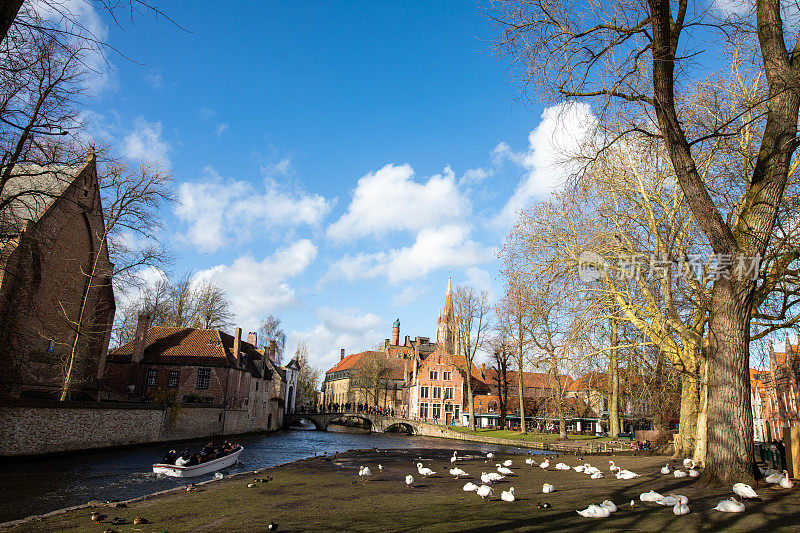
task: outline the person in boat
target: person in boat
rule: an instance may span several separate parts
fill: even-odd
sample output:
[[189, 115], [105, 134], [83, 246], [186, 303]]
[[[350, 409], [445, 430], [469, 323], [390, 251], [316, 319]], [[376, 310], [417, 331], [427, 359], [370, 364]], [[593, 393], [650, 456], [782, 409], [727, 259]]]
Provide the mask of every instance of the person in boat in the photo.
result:
[[204, 462], [216, 459], [217, 457], [213, 443], [214, 442], [209, 442], [202, 450], [200, 455], [204, 458]]
[[177, 458], [177, 454], [175, 450], [170, 450], [162, 459], [162, 464], [175, 464], [175, 462]]
[[176, 459], [174, 464], [177, 466], [188, 466], [191, 461], [192, 457], [188, 449], [182, 452], [181, 456]]

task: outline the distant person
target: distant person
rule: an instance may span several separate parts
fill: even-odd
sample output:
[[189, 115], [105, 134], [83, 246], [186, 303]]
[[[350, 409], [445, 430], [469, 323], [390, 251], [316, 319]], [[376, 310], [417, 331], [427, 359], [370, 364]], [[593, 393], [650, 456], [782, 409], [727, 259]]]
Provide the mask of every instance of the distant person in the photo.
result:
[[183, 451], [180, 457], [176, 459], [174, 464], [177, 466], [187, 466], [191, 461], [192, 457], [188, 449]]
[[175, 450], [170, 450], [162, 459], [162, 464], [175, 464], [175, 462], [177, 458], [177, 454]]

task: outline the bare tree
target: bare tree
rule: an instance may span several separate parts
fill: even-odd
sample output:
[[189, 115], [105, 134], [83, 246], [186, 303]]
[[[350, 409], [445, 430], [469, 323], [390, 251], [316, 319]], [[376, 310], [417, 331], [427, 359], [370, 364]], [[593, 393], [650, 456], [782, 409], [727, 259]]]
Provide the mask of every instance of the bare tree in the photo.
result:
[[300, 370], [297, 381], [297, 393], [300, 400], [298, 403], [302, 405], [316, 405], [317, 397], [317, 388], [322, 379], [322, 373], [320, 369], [310, 363], [308, 355], [308, 347], [305, 341], [299, 340], [294, 357], [300, 366]]
[[508, 372], [513, 370], [513, 354], [507, 345], [503, 340], [495, 341], [491, 360], [493, 371], [494, 369], [493, 381], [497, 392], [500, 416], [499, 422], [500, 428], [505, 428], [509, 405], [509, 387]]
[[391, 386], [392, 375], [397, 366], [397, 360], [392, 360], [384, 352], [369, 352], [361, 357], [355, 366], [355, 371], [351, 381], [351, 388], [359, 392], [365, 403], [373, 405], [386, 407], [387, 396]]
[[259, 337], [265, 340], [265, 348], [271, 344], [271, 341], [275, 341], [276, 348], [275, 351], [275, 363], [280, 365], [285, 348], [286, 336], [281, 326], [281, 322], [280, 318], [273, 315], [269, 315], [262, 321], [258, 331]]
[[530, 293], [521, 280], [518, 273], [507, 270], [504, 273], [506, 277], [506, 292], [500, 303], [498, 312], [499, 318], [499, 326], [508, 340], [510, 346], [513, 350], [513, 358], [518, 370], [518, 380], [517, 384], [520, 418], [520, 432], [523, 434], [527, 433], [524, 406], [524, 369], [526, 365], [526, 355], [531, 341], [531, 306]]
[[[494, 15], [503, 29], [498, 45], [523, 66], [523, 83], [537, 84], [565, 99], [597, 101], [601, 119], [615, 115], [625, 122], [627, 132], [644, 132], [663, 141], [691, 211], [718, 258], [762, 258], [766, 252], [787, 182], [792, 158], [797, 146], [797, 129], [800, 106], [800, 46], [797, 29], [783, 21], [780, 0], [755, 0], [754, 8], [743, 14], [727, 13], [682, 0], [674, 7], [668, 0], [652, 0], [636, 6], [611, 0], [585, 6], [579, 18], [566, 0], [535, 0], [528, 2], [513, 1], [502, 4]], [[705, 480], [724, 484], [753, 477], [752, 418], [748, 367], [750, 322], [757, 282], [748, 276], [731, 276], [714, 281], [708, 325], [708, 425], [715, 430], [709, 433]], [[728, 43], [731, 49], [744, 55], [750, 50], [761, 51], [747, 56], [757, 70], [763, 69], [767, 90], [766, 102], [752, 101], [736, 114], [736, 119], [706, 124], [704, 128], [688, 129], [684, 120], [682, 88], [692, 85], [694, 50], [718, 50], [719, 41]], [[756, 154], [746, 180], [740, 184], [739, 206], [731, 213], [724, 213], [698, 171], [697, 150], [759, 123], [742, 124], [739, 120], [750, 109], [765, 117]], [[702, 25], [704, 32], [690, 31]]]
[[469, 429], [474, 432], [475, 428], [474, 405], [472, 383], [472, 372], [473, 362], [477, 354], [484, 346], [487, 341], [486, 335], [490, 327], [490, 307], [488, 293], [484, 291], [477, 292], [474, 287], [467, 285], [456, 287], [453, 297], [453, 303], [458, 337], [463, 363], [461, 370], [467, 385], [467, 397], [469, 413]]
[[223, 329], [229, 326], [233, 317], [233, 313], [231, 309], [231, 304], [224, 289], [216, 283], [209, 281], [204, 281], [197, 286], [196, 290], [196, 294], [197, 316], [194, 327], [206, 329]]

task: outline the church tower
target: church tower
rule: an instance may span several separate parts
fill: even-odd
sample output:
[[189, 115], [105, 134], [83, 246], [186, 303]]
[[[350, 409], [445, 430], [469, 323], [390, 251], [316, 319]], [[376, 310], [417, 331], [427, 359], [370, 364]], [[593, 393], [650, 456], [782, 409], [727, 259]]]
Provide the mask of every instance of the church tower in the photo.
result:
[[444, 306], [443, 310], [439, 314], [436, 339], [437, 344], [444, 349], [447, 354], [458, 354], [460, 351], [460, 346], [455, 315], [453, 307], [451, 278], [448, 275], [448, 282]]

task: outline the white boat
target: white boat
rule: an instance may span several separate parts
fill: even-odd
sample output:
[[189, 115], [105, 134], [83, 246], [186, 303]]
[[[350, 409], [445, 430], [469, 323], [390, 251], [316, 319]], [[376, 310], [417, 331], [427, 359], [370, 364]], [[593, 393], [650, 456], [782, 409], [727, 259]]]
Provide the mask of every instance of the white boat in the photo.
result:
[[239, 455], [243, 450], [243, 446], [238, 446], [234, 451], [227, 455], [204, 463], [190, 466], [179, 466], [172, 464], [153, 464], [153, 472], [157, 474], [162, 474], [172, 477], [194, 477], [213, 472], [233, 465], [237, 460]]

